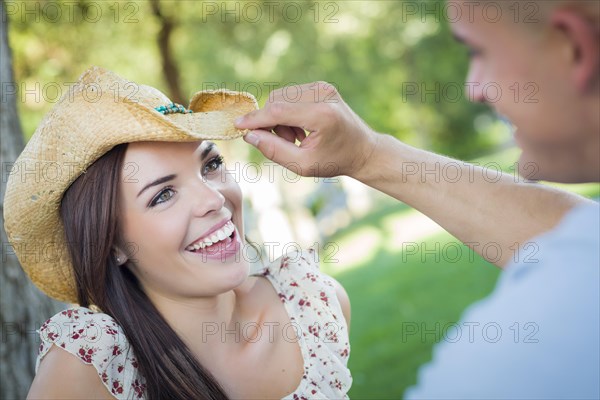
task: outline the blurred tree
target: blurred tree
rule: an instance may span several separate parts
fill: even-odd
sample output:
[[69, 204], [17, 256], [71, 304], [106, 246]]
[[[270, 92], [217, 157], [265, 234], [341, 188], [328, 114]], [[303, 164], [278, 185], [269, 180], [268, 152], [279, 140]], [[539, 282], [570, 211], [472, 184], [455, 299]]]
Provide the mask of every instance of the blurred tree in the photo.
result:
[[151, 0], [150, 3], [153, 13], [157, 18], [160, 24], [160, 29], [157, 40], [162, 62], [163, 74], [168, 85], [171, 100], [180, 104], [187, 105], [187, 100], [183, 94], [180, 83], [179, 70], [177, 63], [173, 57], [171, 45], [171, 38], [172, 32], [176, 25], [174, 21], [173, 17], [167, 17], [161, 10], [160, 0]]
[[[42, 92], [46, 83], [71, 81], [91, 64], [101, 65], [131, 79], [158, 87], [175, 99], [187, 99], [194, 91], [221, 87], [252, 92], [264, 103], [270, 90], [290, 84], [326, 80], [335, 84], [349, 104], [376, 130], [389, 133], [410, 144], [462, 158], [471, 158], [490, 151], [508, 138], [493, 134], [491, 124], [474, 124], [477, 115], [485, 115], [484, 121], [494, 121], [494, 117], [484, 106], [468, 102], [462, 90], [467, 66], [466, 52], [451, 39], [445, 19], [445, 3], [441, 0], [397, 1], [301, 1], [287, 2], [191, 1], [179, 2], [167, 0], [112, 2], [45, 0], [40, 3], [39, 18], [23, 13], [12, 15], [11, 39], [15, 53], [15, 72], [18, 82], [31, 91], [35, 83], [41, 83]], [[21, 107], [26, 135], [31, 133], [53, 101], [33, 101], [29, 93]], [[73, 8], [68, 18], [65, 11], [60, 19], [49, 15], [52, 3], [63, 9]], [[262, 160], [254, 150], [250, 155], [254, 161]], [[295, 97], [294, 90], [289, 90], [290, 99]], [[102, 17], [90, 18], [99, 13]]]
[[2, 91], [2, 99], [0, 103], [0, 133], [1, 137], [0, 156], [3, 176], [0, 185], [0, 215], [2, 250], [2, 266], [0, 270], [0, 321], [1, 325], [0, 356], [0, 398], [7, 399], [25, 398], [34, 375], [35, 361], [40, 341], [35, 331], [43, 322], [61, 308], [61, 304], [52, 300], [36, 289], [23, 271], [9, 244], [4, 228], [3, 203], [9, 166], [13, 163], [23, 148], [23, 137], [17, 111], [11, 60], [11, 53], [8, 45], [6, 12], [4, 0], [0, 0], [0, 80]]

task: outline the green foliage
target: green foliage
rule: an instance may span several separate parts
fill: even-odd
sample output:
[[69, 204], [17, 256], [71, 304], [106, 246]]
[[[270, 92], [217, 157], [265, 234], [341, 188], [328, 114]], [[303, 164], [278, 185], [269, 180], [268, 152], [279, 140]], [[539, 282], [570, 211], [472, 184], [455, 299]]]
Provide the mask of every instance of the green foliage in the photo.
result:
[[[179, 66], [183, 91], [187, 96], [198, 90], [219, 87], [250, 91], [264, 104], [271, 89], [291, 84], [323, 80], [334, 83], [352, 108], [376, 130], [389, 133], [411, 144], [463, 158], [489, 151], [503, 139], [474, 128], [474, 115], [489, 112], [480, 106], [468, 103], [462, 91], [467, 62], [464, 50], [451, 39], [447, 25], [434, 14], [408, 13], [403, 1], [292, 2], [293, 7], [283, 2], [246, 2], [166, 1], [161, 2], [163, 13], [175, 23], [172, 40], [174, 54]], [[166, 92], [156, 40], [160, 25], [148, 2], [134, 1], [111, 2], [49, 0], [36, 2], [40, 15], [24, 13], [22, 8], [10, 16], [10, 38], [15, 60], [15, 75], [21, 87], [20, 105], [26, 136], [30, 136], [44, 114], [57, 99], [54, 86], [72, 82], [90, 65], [100, 65], [138, 82], [153, 85]], [[434, 1], [410, 2], [420, 8], [422, 3], [431, 8]], [[42, 96], [31, 95], [37, 84]], [[287, 93], [292, 99], [297, 94], [292, 90]], [[426, 93], [435, 89], [439, 94]], [[63, 14], [57, 18], [56, 9]], [[256, 12], [259, 3], [261, 15]]]

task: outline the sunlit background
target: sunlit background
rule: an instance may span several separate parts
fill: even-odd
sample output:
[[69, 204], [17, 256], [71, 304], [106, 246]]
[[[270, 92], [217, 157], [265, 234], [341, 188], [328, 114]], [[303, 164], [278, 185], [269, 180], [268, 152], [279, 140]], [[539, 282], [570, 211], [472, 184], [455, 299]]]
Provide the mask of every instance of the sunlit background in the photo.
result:
[[[375, 130], [388, 133], [412, 145], [484, 165], [489, 164], [513, 173], [518, 154], [508, 128], [483, 105], [469, 103], [462, 92], [467, 63], [466, 50], [454, 42], [443, 19], [445, 3], [434, 1], [267, 1], [229, 2], [189, 1], [39, 1], [7, 3], [15, 76], [19, 86], [18, 106], [25, 135], [29, 139], [42, 117], [90, 64], [102, 66], [136, 82], [155, 86], [175, 100], [185, 103], [198, 90], [222, 88], [252, 92], [263, 105], [271, 89], [293, 84], [322, 80], [334, 83], [347, 103]], [[323, 269], [343, 283], [353, 301], [350, 366], [354, 379], [350, 398], [399, 398], [407, 387], [415, 383], [418, 367], [430, 359], [432, 345], [443, 338], [440, 326], [457, 320], [465, 306], [491, 292], [499, 271], [453, 239], [436, 224], [414, 210], [345, 177], [329, 179], [302, 178], [269, 162], [242, 140], [218, 144], [226, 155], [227, 168], [237, 176], [245, 195], [247, 237], [264, 248], [263, 260], [276, 258], [295, 247], [316, 247]], [[562, 186], [591, 197], [599, 195], [598, 185]], [[406, 334], [408, 323], [428, 329], [430, 334]]]

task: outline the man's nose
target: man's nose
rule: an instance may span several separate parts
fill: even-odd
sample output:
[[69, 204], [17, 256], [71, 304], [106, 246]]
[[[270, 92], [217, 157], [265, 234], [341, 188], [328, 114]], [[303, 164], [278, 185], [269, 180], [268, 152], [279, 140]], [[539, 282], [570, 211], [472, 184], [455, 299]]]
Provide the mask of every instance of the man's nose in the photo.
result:
[[465, 86], [465, 91], [469, 101], [473, 102], [482, 103], [487, 102], [484, 94], [484, 85], [481, 79], [478, 68], [475, 66], [471, 65], [466, 79]]

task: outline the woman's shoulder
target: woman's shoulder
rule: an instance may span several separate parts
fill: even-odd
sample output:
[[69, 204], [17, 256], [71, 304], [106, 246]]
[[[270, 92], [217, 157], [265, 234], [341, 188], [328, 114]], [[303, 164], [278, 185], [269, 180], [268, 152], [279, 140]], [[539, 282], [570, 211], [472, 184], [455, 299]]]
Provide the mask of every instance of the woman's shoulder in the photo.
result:
[[319, 255], [317, 251], [312, 248], [303, 249], [297, 248], [285, 253], [280, 257], [263, 265], [256, 270], [254, 275], [259, 275], [283, 278], [289, 278], [293, 276], [308, 274], [309, 276], [314, 273], [320, 274]]
[[[113, 318], [109, 315], [101, 312], [97, 312], [85, 307], [73, 307], [61, 311], [57, 313], [42, 324], [40, 331], [52, 333], [51, 338], [58, 334], [62, 335], [62, 330], [69, 327], [78, 328], [85, 326], [109, 327], [118, 331], [122, 329]], [[66, 329], [65, 333], [70, 334], [69, 339], [77, 340], [80, 337], [70, 329]]]
[[40, 364], [30, 388], [27, 398], [35, 399], [40, 398], [80, 398], [111, 399], [115, 398], [103, 383], [96, 370], [92, 365], [85, 364], [69, 353], [59, 349], [55, 346], [51, 346], [44, 356], [43, 362]]
[[84, 364], [93, 366], [106, 388], [117, 398], [142, 397], [145, 386], [137, 371], [138, 364], [122, 328], [110, 315], [100, 312], [96, 312], [84, 307], [66, 309], [58, 313], [42, 324], [39, 331], [41, 341], [36, 366], [36, 373], [43, 359], [54, 346], [67, 352]]
[[306, 249], [296, 249], [265, 265], [256, 273], [269, 279], [277, 291], [281, 301], [291, 306], [294, 312], [300, 312], [305, 315], [304, 311], [308, 308], [312, 309], [316, 315], [321, 316], [328, 315], [336, 320], [340, 317], [349, 319], [349, 302], [346, 293], [338, 282], [320, 269], [318, 252], [311, 248]]
[[[49, 349], [53, 345], [74, 353], [86, 364], [97, 362], [101, 364], [105, 361], [105, 352], [109, 349], [116, 354], [123, 350], [127, 350], [129, 345], [122, 329], [112, 317], [107, 314], [96, 312], [84, 307], [70, 308], [59, 312], [42, 324], [38, 332], [41, 340], [38, 361], [42, 358]], [[102, 360], [97, 359], [104, 356]]]

